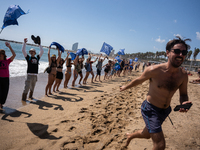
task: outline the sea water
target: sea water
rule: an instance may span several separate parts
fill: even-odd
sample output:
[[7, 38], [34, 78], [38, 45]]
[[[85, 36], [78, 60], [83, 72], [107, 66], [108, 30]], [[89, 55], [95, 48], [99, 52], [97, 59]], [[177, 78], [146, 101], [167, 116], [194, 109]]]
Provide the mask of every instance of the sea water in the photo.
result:
[[[15, 43], [10, 42], [10, 44], [16, 54], [16, 56], [14, 60], [10, 63], [9, 68], [10, 77], [12, 77], [25, 76], [27, 71], [27, 61], [26, 61], [24, 56], [22, 52], [22, 48], [23, 44]], [[49, 65], [48, 60], [48, 50], [47, 48], [43, 48], [44, 52], [41, 58], [40, 59], [39, 64], [39, 68], [38, 72], [41, 73], [43, 73], [46, 68]], [[12, 56], [12, 54], [9, 49], [5, 44], [5, 41], [0, 41], [0, 49], [4, 49], [6, 53], [7, 57], [8, 58]], [[31, 48], [34, 48], [36, 51], [36, 55], [38, 55], [40, 50], [39, 47], [28, 45], [26, 45], [26, 51], [28, 55]], [[58, 55], [57, 50], [53, 49], [50, 50], [50, 55], [55, 54], [57, 57]], [[66, 58], [67, 54], [66, 50], [62, 55], [61, 57], [64, 59]], [[93, 69], [97, 70], [95, 68], [97, 61], [94, 63], [93, 64]], [[89, 56], [85, 55], [85, 61], [82, 63], [86, 63], [85, 62], [88, 57]], [[66, 65], [63, 65], [63, 69], [65, 70], [66, 69]], [[74, 69], [74, 65], [72, 65], [72, 69]], [[94, 57], [91, 59], [93, 60], [96, 58]], [[104, 62], [105, 63], [108, 61]]]

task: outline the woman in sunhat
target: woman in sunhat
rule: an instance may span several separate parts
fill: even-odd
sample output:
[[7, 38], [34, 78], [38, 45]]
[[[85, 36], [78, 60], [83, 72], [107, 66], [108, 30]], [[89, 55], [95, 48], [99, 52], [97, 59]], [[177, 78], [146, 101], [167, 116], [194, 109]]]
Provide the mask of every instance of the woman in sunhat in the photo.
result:
[[50, 46], [48, 52], [48, 57], [49, 65], [51, 69], [51, 71], [48, 76], [48, 82], [45, 89], [45, 95], [47, 96], [49, 95], [47, 94], [52, 95], [51, 90], [51, 88], [56, 78], [57, 68], [57, 67], [59, 64], [61, 56], [59, 49], [57, 49], [58, 51], [58, 57], [56, 60], [56, 56], [54, 53], [50, 58], [50, 48], [51, 50]]
[[12, 56], [8, 58], [5, 57], [7, 57], [5, 53], [5, 50], [1, 49], [0, 50], [0, 109], [4, 108], [3, 107], [3, 103], [4, 104], [7, 98], [9, 87], [9, 65], [14, 59], [16, 55], [10, 44], [7, 42], [5, 42], [5, 44], [10, 50], [12, 54]]

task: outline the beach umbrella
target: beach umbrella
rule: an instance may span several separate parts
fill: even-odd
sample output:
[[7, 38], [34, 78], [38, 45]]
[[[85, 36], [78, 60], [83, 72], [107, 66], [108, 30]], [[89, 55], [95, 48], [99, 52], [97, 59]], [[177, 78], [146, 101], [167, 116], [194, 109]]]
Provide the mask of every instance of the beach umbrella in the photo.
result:
[[118, 53], [116, 54], [121, 55], [125, 55], [125, 52], [124, 54], [125, 49], [120, 49]]
[[56, 42], [52, 42], [50, 46], [50, 49], [52, 45], [55, 45], [57, 49], [58, 48], [60, 51], [64, 52], [64, 47], [58, 43]]
[[27, 14], [28, 12], [26, 13], [21, 9], [19, 5], [11, 5], [7, 10], [5, 16], [4, 15], [3, 25], [0, 32], [1, 33], [4, 28], [10, 25], [18, 25], [17, 19], [22, 15]]
[[84, 48], [80, 48], [82, 49], [78, 49], [76, 53], [76, 54], [80, 56], [80, 55], [84, 56], [82, 55], [87, 55], [88, 53], [88, 51]]
[[103, 52], [109, 56], [109, 55], [113, 49], [114, 48], [110, 45], [104, 42], [100, 51], [101, 52]]

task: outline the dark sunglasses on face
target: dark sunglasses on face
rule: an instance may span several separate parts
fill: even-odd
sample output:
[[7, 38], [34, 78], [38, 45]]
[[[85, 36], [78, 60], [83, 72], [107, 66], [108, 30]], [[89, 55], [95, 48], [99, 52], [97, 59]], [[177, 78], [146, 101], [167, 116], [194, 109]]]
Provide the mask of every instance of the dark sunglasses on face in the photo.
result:
[[182, 50], [182, 51], [179, 49], [172, 49], [175, 54], [180, 54], [181, 52], [183, 56], [187, 55], [188, 51], [186, 50]]

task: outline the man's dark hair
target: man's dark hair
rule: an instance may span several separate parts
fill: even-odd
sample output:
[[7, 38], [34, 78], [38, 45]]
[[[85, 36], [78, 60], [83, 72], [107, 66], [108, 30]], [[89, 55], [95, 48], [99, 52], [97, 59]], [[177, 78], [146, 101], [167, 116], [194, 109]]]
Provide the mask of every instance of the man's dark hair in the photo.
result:
[[171, 51], [171, 48], [176, 44], [181, 44], [181, 43], [185, 45], [186, 49], [186, 50], [190, 49], [190, 45], [186, 44], [186, 41], [191, 41], [191, 39], [183, 39], [185, 40], [182, 39], [178, 36], [175, 37], [178, 39], [174, 39], [168, 42], [166, 46], [166, 51], [169, 50], [167, 51]]

